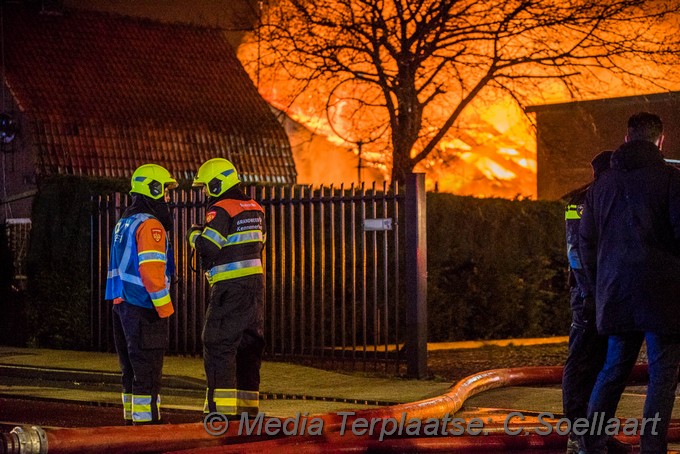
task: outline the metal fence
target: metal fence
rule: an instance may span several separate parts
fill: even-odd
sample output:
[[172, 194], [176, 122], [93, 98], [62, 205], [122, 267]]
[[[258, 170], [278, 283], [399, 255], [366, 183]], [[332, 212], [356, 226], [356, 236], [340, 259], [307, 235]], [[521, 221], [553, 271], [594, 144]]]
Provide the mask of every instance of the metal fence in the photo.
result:
[[[398, 188], [377, 187], [374, 183], [371, 187], [250, 187], [245, 190], [265, 208], [268, 231], [264, 257], [266, 281], [265, 318], [266, 353], [269, 357], [308, 359], [311, 363], [335, 361], [354, 367], [393, 367], [398, 371], [403, 362], [399, 350], [404, 338], [404, 291], [401, 277], [403, 232], [400, 228], [400, 218], [403, 214], [403, 197]], [[170, 235], [177, 261], [177, 277], [171, 288], [176, 314], [171, 319], [170, 352], [194, 354], [201, 352], [201, 332], [209, 288], [201, 270], [193, 271], [191, 251], [183, 236], [191, 224], [203, 224], [205, 205], [202, 193], [194, 190], [180, 190], [173, 193], [174, 227]], [[116, 195], [96, 198], [96, 212], [92, 219], [92, 338], [96, 349], [105, 351], [112, 350], [110, 303], [103, 300], [111, 233], [127, 202], [127, 196]]]

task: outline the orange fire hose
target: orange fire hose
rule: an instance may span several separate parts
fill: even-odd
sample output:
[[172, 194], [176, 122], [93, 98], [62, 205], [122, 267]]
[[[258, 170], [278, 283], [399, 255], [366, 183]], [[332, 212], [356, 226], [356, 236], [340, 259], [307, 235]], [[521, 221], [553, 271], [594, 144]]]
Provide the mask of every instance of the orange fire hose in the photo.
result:
[[503, 451], [509, 450], [516, 451], [555, 448], [563, 449], [566, 443], [566, 437], [555, 433], [546, 436], [534, 434], [523, 436], [510, 436], [499, 434], [484, 436], [436, 437], [387, 438], [381, 441], [373, 438], [358, 437], [351, 434], [340, 436], [335, 432], [318, 440], [309, 439], [299, 440], [291, 438], [252, 443], [179, 451], [174, 454], [234, 454], [248, 452], [248, 454], [305, 454], [389, 452], [418, 452], [457, 453]]
[[[38, 427], [16, 428], [7, 436], [1, 437], [0, 454], [65, 454], [89, 452], [101, 453], [178, 451], [219, 446], [227, 452], [253, 451], [258, 446], [269, 445], [269, 449], [289, 448], [297, 453], [302, 445], [310, 447], [312, 453], [327, 441], [330, 446], [325, 446], [324, 451], [336, 449], [363, 449], [379, 441], [352, 436], [346, 431], [343, 437], [339, 435], [340, 428], [359, 418], [385, 420], [389, 418], [398, 419], [405, 415], [409, 419], [439, 418], [459, 411], [466, 399], [487, 390], [507, 386], [536, 385], [555, 385], [561, 382], [563, 367], [526, 367], [491, 370], [472, 375], [455, 384], [447, 393], [437, 397], [415, 402], [374, 409], [356, 411], [353, 416], [345, 416], [345, 421], [338, 413], [330, 413], [313, 417], [323, 420], [323, 435], [289, 436], [280, 435], [275, 439], [269, 435], [238, 435], [238, 424], [232, 424], [224, 435], [217, 437], [208, 434], [202, 423], [122, 427], [124, 426], [44, 430]], [[471, 450], [477, 445], [490, 446], [485, 443], [501, 443], [509, 449], [518, 444], [531, 443], [542, 445], [553, 443], [564, 443], [563, 437], [538, 435], [516, 436], [500, 434], [492, 434], [487, 436], [436, 437], [430, 438], [390, 438], [381, 441], [379, 446], [388, 447], [386, 443], [406, 447], [414, 443], [432, 447], [448, 445], [448, 450], [455, 449], [456, 442]], [[638, 365], [633, 371], [630, 381], [639, 382], [647, 380], [647, 365]], [[680, 438], [680, 428], [674, 434], [669, 440]], [[232, 445], [236, 451], [229, 451], [225, 445]]]
[[[485, 436], [423, 437], [399, 438], [387, 438], [381, 441], [375, 438], [357, 437], [348, 433], [344, 436], [332, 433], [318, 439], [296, 439], [296, 437], [245, 444], [211, 447], [172, 452], [175, 454], [234, 454], [247, 452], [249, 454], [267, 454], [273, 452], [280, 454], [322, 454], [393, 452], [450, 453], [465, 453], [503, 451], [519, 452], [541, 450], [564, 451], [568, 435], [562, 435], [554, 430], [550, 434], [544, 435], [533, 433], [525, 435], [511, 435], [500, 433], [495, 433]], [[619, 446], [631, 452], [634, 445], [639, 445], [639, 436], [616, 436]], [[680, 422], [674, 420], [669, 427], [668, 441], [676, 441], [680, 439]], [[535, 427], [528, 424], [527, 429], [531, 430]]]

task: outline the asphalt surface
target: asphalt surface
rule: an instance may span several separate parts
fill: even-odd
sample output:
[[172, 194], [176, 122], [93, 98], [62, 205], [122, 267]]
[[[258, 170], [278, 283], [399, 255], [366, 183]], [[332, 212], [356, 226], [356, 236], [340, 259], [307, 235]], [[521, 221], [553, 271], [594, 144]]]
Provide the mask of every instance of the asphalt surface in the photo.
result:
[[[548, 343], [515, 341], [513, 345], [493, 344], [470, 345], [458, 344], [437, 345], [430, 348], [428, 365], [432, 376], [431, 380], [415, 380], [364, 373], [350, 373], [275, 362], [263, 362], [261, 410], [267, 415], [285, 417], [301, 413], [316, 414], [370, 408], [422, 400], [445, 393], [453, 383], [465, 377], [484, 370], [501, 368], [543, 365], [561, 365], [566, 357], [566, 339], [561, 338]], [[15, 425], [37, 425], [45, 428], [110, 426], [121, 424], [122, 408], [120, 401], [119, 370], [115, 354], [6, 347], [0, 346], [0, 432], [6, 432]], [[201, 358], [165, 357], [162, 414], [165, 423], [199, 422], [203, 419], [204, 378]], [[469, 399], [457, 414], [466, 417], [483, 415], [499, 419], [513, 410], [530, 416], [548, 412], [560, 418], [562, 409], [560, 386], [528, 386], [491, 389]], [[641, 417], [646, 387], [636, 386], [627, 388], [619, 407], [618, 417]], [[680, 405], [676, 405], [673, 417], [680, 420]]]

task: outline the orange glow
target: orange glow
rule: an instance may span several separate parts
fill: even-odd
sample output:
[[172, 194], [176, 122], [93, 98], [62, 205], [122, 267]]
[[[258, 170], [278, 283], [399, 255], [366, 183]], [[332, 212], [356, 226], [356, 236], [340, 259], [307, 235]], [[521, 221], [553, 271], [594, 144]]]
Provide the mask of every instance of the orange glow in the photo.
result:
[[[355, 183], [359, 180], [357, 168], [360, 139], [362, 163], [373, 170], [363, 172], [362, 181], [369, 182], [377, 179], [388, 179], [391, 164], [389, 131], [383, 127], [387, 113], [377, 106], [370, 88], [350, 82], [313, 80], [314, 86], [304, 87], [302, 96], [290, 96], [302, 86], [303, 74], [296, 79], [277, 67], [276, 55], [258, 55], [255, 37], [250, 35], [239, 47], [238, 55], [253, 80], [259, 81], [259, 91], [267, 101], [306, 128], [303, 137], [310, 133], [322, 136], [327, 140], [316, 144], [310, 138], [291, 138], [295, 155], [304, 146], [305, 162], [304, 169], [298, 166], [298, 182], [304, 184]], [[432, 153], [415, 167], [416, 172], [426, 172], [426, 189], [481, 197], [536, 198], [537, 165], [535, 128], [517, 104], [517, 100], [505, 93], [488, 87], [466, 108], [446, 136]], [[663, 80], [668, 86], [672, 80], [680, 80], [677, 74], [660, 73], [663, 69], [650, 66], [649, 71], [650, 83], [632, 82], [623, 77], [618, 81], [606, 70], [590, 67], [574, 76], [576, 88], [553, 79], [537, 79], [521, 89], [527, 91], [521, 99], [525, 105], [541, 104], [630, 95], [658, 91], [655, 80]], [[459, 95], [447, 91], [438, 103], [432, 103], [424, 115], [422, 140], [416, 144], [416, 149], [437, 133], [437, 125], [441, 125], [460, 102]], [[582, 34], [559, 30], [539, 42], [577, 39]], [[370, 106], [362, 119], [353, 117], [353, 104], [362, 99]], [[520, 52], [533, 43], [518, 40], [503, 44]], [[528, 69], [527, 73], [538, 74], [546, 69], [537, 66]], [[294, 99], [293, 105], [283, 105], [284, 100]], [[262, 65], [253, 64], [258, 58]], [[335, 148], [330, 152], [329, 143]]]
[[440, 142], [439, 158], [429, 159], [418, 166], [417, 170], [427, 172], [426, 189], [482, 197], [501, 197], [505, 198], [528, 197], [535, 197], [536, 175], [535, 138], [530, 124], [521, 112], [511, 110], [501, 104], [485, 108], [480, 101], [471, 110], [477, 115], [465, 115], [461, 122], [471, 126], [457, 132], [458, 137]]
[[[482, 100], [473, 103], [458, 122], [459, 128], [451, 133], [451, 138], [440, 142], [437, 150], [416, 166], [415, 171], [426, 173], [426, 186], [428, 190], [484, 197], [536, 197], [536, 178], [535, 134], [528, 120], [509, 98], [495, 96], [493, 105]], [[276, 79], [260, 80], [260, 92], [270, 104], [287, 115], [297, 126], [286, 128], [290, 138], [298, 173], [298, 183], [318, 185], [323, 184], [358, 183], [358, 139], [353, 136], [354, 122], [349, 104], [354, 93], [353, 87], [343, 85], [319, 86], [317, 92], [302, 99], [298, 98], [292, 107], [282, 104], [293, 83], [278, 73]], [[374, 143], [364, 143], [362, 147], [362, 182], [389, 180], [389, 157], [384, 154], [388, 138], [386, 132], [377, 131]], [[256, 52], [256, 42], [245, 40], [239, 49], [239, 56], [253, 79], [257, 80], [256, 68], [249, 64]], [[330, 112], [326, 114], [324, 102], [330, 97]], [[445, 115], [449, 107], [440, 105], [441, 115]]]
[[[491, 106], [487, 106], [482, 102], [475, 103], [470, 109], [473, 115], [463, 115], [459, 123], [469, 125], [465, 130], [457, 131], [458, 137], [440, 142], [437, 152], [416, 166], [415, 171], [426, 173], [426, 190], [484, 197], [497, 197], [512, 198], [521, 197], [536, 198], [536, 164], [534, 132], [527, 118], [509, 99]], [[325, 111], [315, 111], [314, 106], [318, 98], [312, 98], [291, 108], [278, 103], [276, 88], [267, 87], [260, 90], [271, 105], [284, 112], [295, 122], [305, 127], [287, 128], [293, 150], [298, 172], [298, 183], [317, 185], [323, 184], [358, 183], [358, 148], [356, 143], [346, 140], [351, 138], [351, 122], [342, 116], [342, 104], [332, 117], [335, 124], [331, 127]], [[389, 170], [382, 152], [365, 144], [362, 149], [362, 164], [367, 167], [362, 171], [362, 181], [367, 183], [389, 180]], [[336, 132], [343, 134], [341, 138]]]

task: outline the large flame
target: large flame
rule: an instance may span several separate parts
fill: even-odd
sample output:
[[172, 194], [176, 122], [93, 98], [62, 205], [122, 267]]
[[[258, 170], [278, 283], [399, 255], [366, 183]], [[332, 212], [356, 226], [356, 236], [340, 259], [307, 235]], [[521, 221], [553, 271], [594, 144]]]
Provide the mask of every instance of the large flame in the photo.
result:
[[[536, 168], [535, 133], [530, 121], [509, 99], [486, 107], [480, 102], [471, 109], [475, 115], [466, 115], [461, 120], [467, 127], [463, 130], [458, 130], [456, 139], [440, 142], [438, 150], [416, 167], [415, 171], [426, 172], [426, 189], [465, 195], [512, 198], [521, 197], [536, 198]], [[304, 184], [357, 183], [358, 148], [356, 143], [347, 140], [347, 132], [341, 138], [336, 131], [347, 131], [351, 129], [351, 124], [342, 124], [342, 115], [334, 116], [334, 126], [329, 125], [329, 121], [324, 112], [308, 112], [301, 108], [293, 109], [281, 104], [273, 97], [266, 100], [278, 109], [285, 112], [290, 118], [314, 133], [325, 137], [328, 142], [320, 141], [314, 144], [307, 131], [293, 130], [292, 142], [298, 166], [298, 182]], [[369, 168], [363, 172], [363, 182], [389, 179], [389, 168], [383, 163], [384, 155], [372, 151], [363, 151], [362, 156], [363, 164]], [[300, 143], [306, 146], [304, 153], [296, 149]], [[276, 90], [263, 90], [264, 93], [274, 94]], [[329, 143], [339, 148], [330, 151]], [[311, 164], [310, 155], [318, 156]]]
[[[428, 158], [418, 164], [415, 170], [426, 173], [427, 189], [481, 197], [536, 198], [536, 138], [534, 126], [517, 104], [515, 99], [502, 92], [493, 92], [477, 99], [467, 107], [448, 136]], [[348, 90], [347, 99], [351, 99], [357, 87], [319, 86], [314, 93], [306, 92], [303, 97], [297, 97], [294, 106], [283, 105], [281, 100], [290, 98], [284, 93], [294, 82], [275, 70], [275, 78], [262, 80], [255, 66], [246, 63], [256, 61], [257, 41], [252, 37], [243, 41], [239, 49], [239, 56], [253, 79], [260, 82], [259, 91], [267, 101], [313, 133], [328, 138], [313, 149], [313, 140], [292, 138], [292, 142], [305, 144], [307, 157], [305, 166], [298, 165], [298, 182], [305, 184], [351, 183], [389, 178], [388, 158], [382, 151], [385, 147], [362, 145], [353, 134], [356, 129], [356, 121], [348, 113], [347, 101], [329, 102], [326, 109], [321, 107], [320, 99], [343, 99], [337, 93], [342, 89]], [[631, 85], [624, 80], [616, 80], [603, 70], [592, 68], [583, 77], [581, 99], [635, 95], [656, 90], [650, 87]], [[543, 80], [536, 83], [536, 96], [524, 100], [529, 104], [542, 104], [574, 100], [575, 93], [557, 81]], [[649, 67], [650, 80], [661, 76], [666, 82], [670, 79], [659, 72], [663, 69]], [[360, 157], [363, 164], [371, 167], [372, 171], [359, 176], [356, 167]], [[451, 112], [450, 106], [441, 105], [441, 120]], [[378, 131], [374, 145], [387, 143]]]

